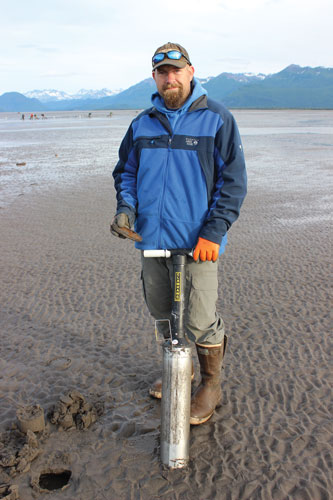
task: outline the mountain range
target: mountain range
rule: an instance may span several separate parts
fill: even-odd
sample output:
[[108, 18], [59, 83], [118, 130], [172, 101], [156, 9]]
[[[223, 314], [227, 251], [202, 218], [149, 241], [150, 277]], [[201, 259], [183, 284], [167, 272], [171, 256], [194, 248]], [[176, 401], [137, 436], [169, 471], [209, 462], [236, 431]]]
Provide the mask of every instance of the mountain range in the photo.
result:
[[[222, 73], [215, 77], [199, 79], [211, 98], [224, 103], [227, 107], [234, 108], [275, 109], [279, 108], [304, 109], [333, 109], [333, 68], [315, 67], [303, 67], [296, 65], [291, 65], [277, 73], [268, 75], [260, 74], [256, 75], [244, 73], [237, 74], [229, 73]], [[81, 89], [77, 94], [68, 94], [64, 92], [55, 90], [36, 90], [22, 94], [15, 92], [6, 93], [0, 96], [0, 112], [26, 112], [119, 109], [143, 109], [151, 106], [150, 96], [156, 89], [153, 78], [148, 78], [124, 90], [113, 91], [105, 88], [97, 91]]]
[[53, 89], [35, 90], [27, 92], [23, 94], [25, 97], [38, 99], [41, 103], [48, 103], [56, 101], [68, 100], [91, 99], [97, 99], [120, 93], [123, 89], [116, 90], [112, 90], [104, 88], [100, 90], [94, 90], [80, 89], [77, 93], [73, 94], [66, 93], [66, 92]]

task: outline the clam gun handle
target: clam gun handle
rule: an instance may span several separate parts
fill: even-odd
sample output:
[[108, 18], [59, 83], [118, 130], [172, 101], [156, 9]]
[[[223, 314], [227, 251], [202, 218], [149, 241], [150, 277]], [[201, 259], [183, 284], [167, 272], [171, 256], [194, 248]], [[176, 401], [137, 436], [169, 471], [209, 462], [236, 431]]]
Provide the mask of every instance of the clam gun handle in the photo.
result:
[[170, 321], [172, 344], [179, 347], [186, 345], [187, 341], [185, 335], [184, 323], [185, 305], [185, 298], [186, 276], [185, 272], [187, 257], [193, 255], [192, 249], [186, 249], [166, 249], [146, 250], [142, 251], [145, 258], [156, 258], [161, 257], [168, 258], [172, 258], [173, 275], [172, 284], [172, 294], [173, 296]]
[[156, 258], [160, 257], [169, 258], [173, 255], [186, 255], [192, 257], [193, 257], [193, 249], [170, 249], [172, 250], [166, 249], [157, 249], [153, 250], [144, 250], [143, 253], [144, 257], [149, 258]]

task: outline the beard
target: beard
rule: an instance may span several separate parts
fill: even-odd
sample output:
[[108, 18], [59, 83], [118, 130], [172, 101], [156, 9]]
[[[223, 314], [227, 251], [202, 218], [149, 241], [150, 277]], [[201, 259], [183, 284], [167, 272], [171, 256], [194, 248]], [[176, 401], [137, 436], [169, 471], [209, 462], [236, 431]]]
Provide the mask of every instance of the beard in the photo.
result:
[[185, 100], [184, 97], [184, 89], [182, 84], [178, 83], [177, 85], [165, 85], [162, 90], [161, 94], [164, 100], [166, 107], [172, 109], [177, 109], [181, 107]]

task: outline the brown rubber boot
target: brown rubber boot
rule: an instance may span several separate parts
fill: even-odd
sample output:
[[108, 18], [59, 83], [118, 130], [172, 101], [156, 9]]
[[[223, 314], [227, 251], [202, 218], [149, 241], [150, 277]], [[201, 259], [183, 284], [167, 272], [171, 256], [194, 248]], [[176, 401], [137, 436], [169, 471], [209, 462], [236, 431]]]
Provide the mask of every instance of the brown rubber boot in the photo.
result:
[[[159, 399], [163, 398], [162, 397], [162, 378], [159, 378], [153, 383], [149, 390], [149, 394], [153, 397]], [[192, 363], [192, 368], [191, 381], [195, 380], [194, 379], [194, 369], [193, 360]]]
[[221, 387], [221, 377], [222, 361], [225, 354], [227, 343], [227, 337], [225, 336], [222, 344], [212, 346], [196, 344], [197, 352], [200, 365], [201, 381], [192, 398], [191, 403], [191, 408], [190, 425], [198, 425], [204, 423], [213, 415], [215, 409], [221, 401], [222, 394]]

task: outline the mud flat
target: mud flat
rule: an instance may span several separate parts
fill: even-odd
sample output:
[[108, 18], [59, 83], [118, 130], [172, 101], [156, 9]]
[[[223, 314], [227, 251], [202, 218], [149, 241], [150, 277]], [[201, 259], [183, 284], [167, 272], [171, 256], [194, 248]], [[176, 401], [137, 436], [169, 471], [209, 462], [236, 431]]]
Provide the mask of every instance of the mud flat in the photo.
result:
[[[161, 352], [154, 339], [153, 323], [146, 310], [141, 291], [139, 254], [130, 243], [111, 238], [108, 228], [115, 206], [111, 175], [119, 139], [132, 115], [120, 116], [117, 129], [117, 112], [108, 123], [91, 118], [88, 125], [74, 130], [57, 122], [58, 131], [36, 131], [35, 142], [24, 145], [24, 132], [11, 132], [18, 145], [15, 157], [28, 164], [17, 171], [7, 163], [1, 175], [30, 183], [28, 188], [10, 189], [0, 211], [1, 250], [0, 381], [0, 431], [5, 432], [14, 424], [18, 408], [36, 403], [46, 410], [57, 405], [63, 395], [75, 390], [89, 400], [103, 400], [104, 412], [85, 429], [68, 424], [47, 433], [27, 471], [10, 478], [10, 485], [18, 486], [20, 499], [51, 498], [44, 490], [50, 470], [60, 487], [52, 492], [53, 500], [143, 499], [228, 499], [321, 500], [333, 498], [332, 429], [332, 352], [330, 267], [332, 260], [331, 225], [333, 148], [331, 132], [333, 112], [235, 112], [243, 135], [249, 175], [249, 192], [240, 219], [231, 230], [227, 251], [220, 263], [220, 294], [218, 306], [225, 320], [230, 341], [223, 378], [223, 404], [208, 423], [191, 429], [191, 461], [187, 471], [164, 471], [159, 462], [160, 403], [149, 398], [148, 386], [160, 372]], [[73, 147], [66, 160], [83, 167], [66, 179], [66, 168], [61, 169], [61, 140], [70, 149], [68, 134], [72, 134]], [[40, 150], [58, 175], [43, 175], [45, 165], [35, 159]], [[80, 144], [95, 162], [89, 170], [78, 153]], [[199, 380], [198, 363], [194, 358], [197, 384]], [[38, 126], [52, 127], [51, 118]], [[115, 117], [114, 129], [107, 127]], [[69, 402], [62, 397], [62, 403], [69, 408]]]

